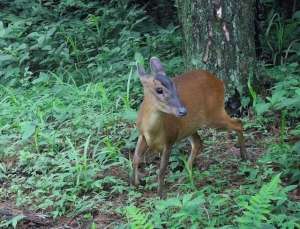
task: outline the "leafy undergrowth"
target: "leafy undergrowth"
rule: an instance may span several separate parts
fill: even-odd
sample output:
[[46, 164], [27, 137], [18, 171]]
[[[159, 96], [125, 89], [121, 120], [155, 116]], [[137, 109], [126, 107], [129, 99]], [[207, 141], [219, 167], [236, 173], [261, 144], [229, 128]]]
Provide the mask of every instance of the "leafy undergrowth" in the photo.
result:
[[[287, 160], [282, 182], [275, 176], [284, 165], [280, 165], [280, 153], [288, 158], [293, 156], [295, 151], [286, 144], [275, 144], [276, 134], [253, 120], [244, 120], [247, 150], [252, 158], [251, 162], [242, 162], [239, 158], [239, 152], [235, 145], [236, 136], [208, 129], [200, 130], [205, 146], [204, 151], [198, 158], [193, 172], [185, 167], [189, 149], [188, 142], [184, 141], [175, 147], [170, 160], [167, 178], [167, 200], [158, 200], [156, 193], [156, 171], [159, 161], [156, 155], [148, 155], [144, 169], [146, 174], [145, 185], [138, 188], [129, 187], [128, 180], [131, 169], [131, 155], [134, 150], [137, 134], [134, 125], [136, 111], [126, 104], [126, 91], [116, 92], [116, 87], [126, 87], [126, 80], [114, 85], [102, 83], [89, 84], [79, 87], [56, 80], [41, 82], [27, 89], [14, 89], [7, 87], [1, 87], [0, 121], [1, 129], [0, 198], [3, 206], [9, 204], [15, 209], [25, 209], [33, 214], [43, 214], [48, 216], [48, 227], [60, 226], [102, 228], [180, 228], [184, 225], [193, 228], [212, 228], [216, 227], [231, 228], [250, 228], [267, 225], [272, 225], [284, 228], [293, 228], [299, 225], [299, 191], [295, 183], [296, 177], [288, 177], [293, 164]], [[39, 225], [28, 221], [20, 214], [14, 218], [2, 219], [2, 227], [17, 224], [25, 228]], [[295, 167], [292, 174], [297, 175]]]
[[[157, 184], [156, 177], [159, 160], [158, 155], [147, 155], [147, 162], [143, 166], [146, 185], [136, 188], [131, 187], [128, 182], [131, 171], [131, 158], [137, 138], [134, 122], [138, 105], [142, 98], [142, 89], [134, 72], [134, 59], [141, 60], [157, 55], [162, 59], [168, 74], [173, 75], [183, 72], [183, 63], [181, 51], [182, 41], [178, 28], [168, 16], [165, 29], [156, 24], [154, 19], [132, 1], [104, 1], [89, 0], [56, 1], [3, 0], [0, 27], [0, 227], [40, 228], [299, 228], [300, 210], [299, 197], [300, 164], [299, 123], [300, 106], [299, 99], [299, 66], [292, 55], [291, 64], [270, 67], [265, 78], [275, 87], [262, 89], [268, 94], [263, 96], [252, 87], [250, 78], [248, 84], [253, 101], [254, 116], [245, 117], [244, 122], [247, 150], [252, 157], [252, 161], [242, 162], [239, 158], [239, 152], [235, 145], [237, 136], [208, 129], [199, 130], [205, 145], [204, 151], [197, 157], [194, 171], [187, 170], [186, 163], [190, 146], [184, 141], [173, 148], [167, 179], [167, 199], [159, 200], [156, 194]], [[287, 49], [294, 52], [288, 44]], [[277, 62], [278, 53], [274, 53]]]

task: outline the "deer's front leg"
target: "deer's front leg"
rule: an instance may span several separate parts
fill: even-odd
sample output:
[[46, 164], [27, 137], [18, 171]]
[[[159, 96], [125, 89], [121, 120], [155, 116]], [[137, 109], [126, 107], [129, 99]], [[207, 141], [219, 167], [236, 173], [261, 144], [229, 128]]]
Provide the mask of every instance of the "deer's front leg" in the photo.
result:
[[163, 152], [162, 155], [160, 164], [160, 168], [158, 178], [158, 184], [159, 182], [158, 190], [158, 194], [160, 198], [163, 198], [164, 192], [164, 188], [165, 180], [164, 182], [165, 175], [167, 168], [168, 163], [171, 150], [171, 148], [170, 147], [166, 147]]
[[134, 155], [133, 160], [133, 173], [131, 179], [131, 183], [136, 186], [138, 186], [140, 182], [139, 175], [140, 174], [139, 170], [139, 166], [142, 159], [143, 154], [144, 154], [148, 147], [145, 139], [143, 135], [140, 135], [138, 139], [137, 145], [136, 146]]

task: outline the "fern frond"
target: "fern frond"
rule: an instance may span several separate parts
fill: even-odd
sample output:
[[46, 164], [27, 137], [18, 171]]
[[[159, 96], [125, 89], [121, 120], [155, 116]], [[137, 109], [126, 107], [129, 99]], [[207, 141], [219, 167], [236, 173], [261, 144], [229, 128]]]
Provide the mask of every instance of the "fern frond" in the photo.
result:
[[236, 221], [239, 223], [239, 228], [262, 228], [263, 224], [268, 223], [268, 217], [272, 210], [272, 206], [271, 201], [278, 199], [278, 195], [280, 192], [281, 187], [280, 184], [280, 174], [278, 174], [268, 183], [262, 186], [262, 187], [258, 193], [250, 198], [249, 203], [243, 204], [244, 211], [242, 217], [237, 217]]
[[129, 224], [132, 229], [153, 229], [154, 227], [151, 223], [149, 219], [149, 214], [145, 214], [142, 210], [138, 208], [133, 205], [126, 207], [126, 216]]

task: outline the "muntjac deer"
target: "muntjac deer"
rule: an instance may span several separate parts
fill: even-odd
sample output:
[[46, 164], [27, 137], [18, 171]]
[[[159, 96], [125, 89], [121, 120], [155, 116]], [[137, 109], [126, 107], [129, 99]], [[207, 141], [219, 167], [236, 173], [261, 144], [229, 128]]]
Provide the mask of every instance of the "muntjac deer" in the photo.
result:
[[156, 151], [161, 154], [161, 159], [158, 180], [158, 194], [161, 198], [163, 194], [164, 179], [172, 145], [179, 140], [189, 137], [192, 147], [188, 162], [188, 166], [192, 167], [194, 159], [201, 150], [202, 146], [202, 141], [196, 130], [202, 127], [223, 128], [236, 131], [238, 135], [238, 141], [240, 148], [240, 154], [243, 160], [247, 158], [244, 142], [242, 122], [240, 120], [231, 118], [226, 112], [224, 108], [224, 83], [212, 74], [203, 70], [197, 70], [188, 72], [180, 76], [170, 79], [167, 75], [159, 59], [153, 56], [150, 61], [151, 74], [147, 74], [143, 67], [139, 65], [137, 66], [139, 77], [144, 89], [144, 99], [140, 108], [137, 120], [137, 127], [139, 130], [139, 136], [133, 159], [133, 174], [131, 178], [133, 184], [138, 186], [140, 179], [139, 165], [146, 150]]

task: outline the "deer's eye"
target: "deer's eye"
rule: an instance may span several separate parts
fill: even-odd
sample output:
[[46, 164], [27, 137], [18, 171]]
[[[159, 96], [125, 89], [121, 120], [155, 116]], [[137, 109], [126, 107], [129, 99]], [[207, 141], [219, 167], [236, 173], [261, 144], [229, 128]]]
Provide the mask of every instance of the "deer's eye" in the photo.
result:
[[163, 90], [160, 86], [159, 88], [156, 88], [156, 92], [159, 94], [163, 94]]

